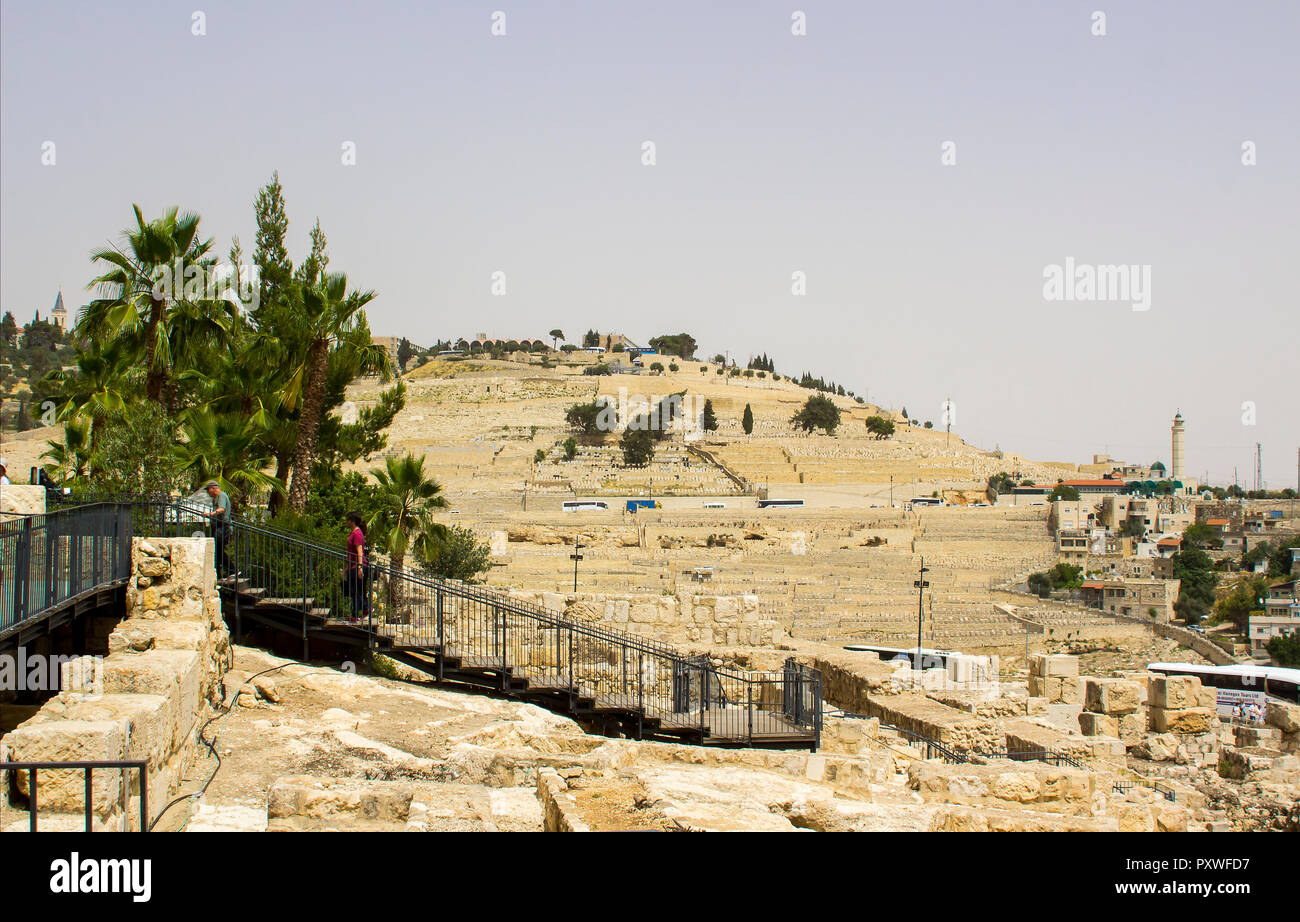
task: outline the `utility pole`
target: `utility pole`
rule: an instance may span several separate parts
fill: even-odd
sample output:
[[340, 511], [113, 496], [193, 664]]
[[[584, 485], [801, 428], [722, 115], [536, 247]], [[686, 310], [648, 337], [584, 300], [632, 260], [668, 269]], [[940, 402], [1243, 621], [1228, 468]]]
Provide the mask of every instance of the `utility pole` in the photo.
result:
[[922, 555], [919, 574], [919, 578], [913, 583], [918, 590], [918, 632], [917, 649], [915, 669], [920, 672], [922, 668], [922, 633], [923, 611], [923, 597], [924, 589], [930, 585], [925, 579], [925, 574], [929, 571], [924, 565], [924, 559]]
[[574, 552], [569, 556], [574, 562], [574, 575], [573, 590], [576, 595], [578, 587], [578, 562], [584, 558], [580, 551], [584, 546], [579, 543], [579, 536], [575, 534]]

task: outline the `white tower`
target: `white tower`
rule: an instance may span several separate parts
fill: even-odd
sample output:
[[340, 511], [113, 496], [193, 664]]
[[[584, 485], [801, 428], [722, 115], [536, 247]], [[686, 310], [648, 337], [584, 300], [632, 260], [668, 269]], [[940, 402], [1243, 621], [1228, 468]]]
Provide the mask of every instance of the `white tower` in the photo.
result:
[[1184, 478], [1185, 444], [1184, 422], [1180, 412], [1175, 415], [1171, 429], [1172, 444], [1171, 449], [1171, 467], [1170, 476], [1172, 480], [1180, 481]]

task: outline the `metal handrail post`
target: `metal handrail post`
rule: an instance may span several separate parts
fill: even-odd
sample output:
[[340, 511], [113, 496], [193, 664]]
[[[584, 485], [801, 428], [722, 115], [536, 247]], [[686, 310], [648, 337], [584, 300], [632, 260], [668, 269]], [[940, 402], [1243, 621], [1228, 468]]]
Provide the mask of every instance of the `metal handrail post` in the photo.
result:
[[753, 696], [753, 682], [747, 682], [747, 695], [748, 699], [747, 704], [748, 736], [748, 741], [752, 746], [753, 740], [754, 707]]

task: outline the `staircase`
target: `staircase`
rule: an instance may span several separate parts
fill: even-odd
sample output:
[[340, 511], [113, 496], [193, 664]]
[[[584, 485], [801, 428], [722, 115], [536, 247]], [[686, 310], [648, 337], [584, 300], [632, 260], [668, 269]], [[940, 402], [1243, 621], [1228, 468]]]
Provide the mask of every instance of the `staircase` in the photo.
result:
[[[227, 546], [228, 563], [235, 574], [217, 580], [225, 616], [237, 640], [249, 629], [266, 630], [300, 642], [302, 660], [310, 659], [313, 645], [341, 645], [351, 656], [379, 653], [442, 682], [539, 705], [574, 718], [589, 731], [627, 738], [666, 740], [712, 746], [817, 749], [821, 724], [821, 673], [790, 659], [776, 672], [741, 672], [713, 665], [705, 658], [688, 656], [654, 641], [584, 622], [480, 586], [441, 580], [384, 565], [374, 565], [359, 594], [343, 580], [346, 553], [269, 526], [236, 519]], [[135, 507], [136, 535], [191, 534], [195, 529], [195, 516], [181, 505], [152, 503]]]

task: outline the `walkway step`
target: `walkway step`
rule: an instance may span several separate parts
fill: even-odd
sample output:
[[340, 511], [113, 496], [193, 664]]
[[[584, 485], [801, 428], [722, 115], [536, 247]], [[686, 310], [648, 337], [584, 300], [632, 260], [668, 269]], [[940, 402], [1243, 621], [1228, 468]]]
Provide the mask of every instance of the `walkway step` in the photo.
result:
[[274, 606], [307, 610], [312, 606], [315, 600], [309, 597], [292, 597], [290, 598], [263, 598], [256, 604], [259, 606]]

